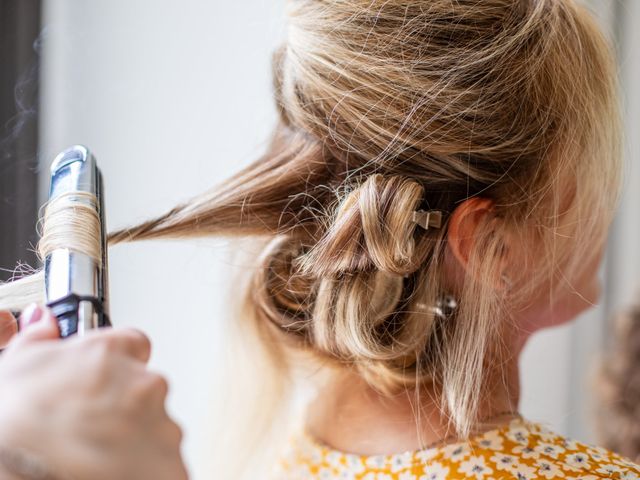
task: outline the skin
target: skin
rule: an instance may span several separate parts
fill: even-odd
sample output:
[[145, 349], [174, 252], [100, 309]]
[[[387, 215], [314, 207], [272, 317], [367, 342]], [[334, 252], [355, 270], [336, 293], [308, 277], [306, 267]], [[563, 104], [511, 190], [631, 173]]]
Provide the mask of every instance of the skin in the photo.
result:
[[[149, 478], [172, 480], [187, 479], [187, 473], [180, 454], [181, 431], [164, 410], [168, 386], [164, 378], [148, 370], [146, 366], [150, 355], [150, 342], [141, 332], [130, 329], [107, 329], [90, 333], [86, 336], [60, 340], [57, 322], [50, 312], [31, 306], [21, 317], [21, 332], [11, 338], [15, 330], [15, 319], [5, 313], [0, 315], [2, 339], [9, 344], [2, 354], [0, 365], [0, 451], [13, 452], [17, 448], [38, 459], [50, 469], [54, 478], [131, 479]], [[0, 478], [14, 478], [10, 473], [0, 463]]]
[[[23, 445], [53, 463], [65, 452], [46, 450], [41, 446], [52, 444], [58, 449], [83, 448], [99, 439], [124, 447], [104, 456], [105, 448], [87, 452], [82, 463], [56, 466], [81, 473], [80, 478], [187, 478], [179, 453], [180, 436], [164, 410], [165, 385], [158, 379], [140, 382], [147, 375], [144, 366], [148, 357], [148, 347], [142, 339], [134, 349], [120, 348], [121, 362], [82, 364], [88, 372], [73, 384], [66, 373], [77, 366], [77, 354], [85, 357], [97, 348], [106, 349], [119, 335], [99, 332], [91, 339], [78, 341], [73, 348], [60, 348], [54, 321], [48, 316], [44, 327], [29, 327], [11, 341], [0, 365], [0, 385], [13, 385], [7, 390], [14, 401], [0, 403], [0, 445]], [[441, 393], [435, 386], [425, 388], [418, 406], [413, 391], [405, 391], [391, 398], [381, 396], [356, 375], [343, 371], [327, 384], [308, 410], [307, 430], [320, 441], [339, 450], [369, 455], [415, 450], [439, 441], [453, 441], [447, 417], [440, 410], [438, 403]], [[523, 306], [514, 307], [513, 316], [519, 326], [503, 339], [509, 347], [502, 357], [490, 363], [503, 365], [504, 372], [488, 372], [484, 397], [479, 410], [479, 418], [488, 419], [476, 427], [479, 432], [499, 426], [512, 417], [496, 413], [517, 410], [520, 389], [519, 356], [528, 339], [537, 330], [567, 322], [597, 302], [600, 293], [597, 272], [602, 255], [601, 251], [577, 279], [565, 279], [552, 303], [546, 294], [552, 285], [543, 285], [538, 296]], [[449, 222], [446, 262], [447, 274], [454, 286], [466, 276], [475, 231], [491, 212], [491, 201], [474, 197], [458, 206]], [[43, 385], [23, 379], [48, 378], [48, 393], [61, 401], [46, 404], [47, 409], [62, 406], [67, 422], [63, 425], [51, 424], [51, 418], [12, 414], [19, 412], [40, 412], [45, 406], [37, 401]], [[518, 250], [519, 242], [512, 238], [504, 238], [507, 248], [502, 267], [507, 278], [516, 278], [515, 269], [522, 270], [522, 259], [528, 252]], [[8, 342], [16, 333], [16, 320], [6, 312], [0, 312], [0, 345]], [[87, 421], [80, 406], [98, 403], [110, 421], [103, 424]], [[128, 407], [146, 420], [125, 422], [134, 418], [119, 406], [119, 398], [128, 398]], [[133, 369], [127, 382], [122, 382], [117, 374], [123, 363]], [[153, 398], [157, 408], [152, 416], [141, 415], [149, 398]], [[47, 363], [59, 365], [42, 375]], [[420, 427], [416, 428], [416, 409], [420, 410]], [[139, 470], [159, 465], [154, 473]], [[55, 442], [54, 438], [69, 438], [70, 442]], [[121, 342], [132, 344], [125, 332]], [[112, 423], [121, 425], [121, 430], [109, 428]], [[87, 431], [80, 430], [80, 425], [92, 425]], [[104, 373], [95, 382], [95, 371]], [[497, 279], [496, 288], [506, 288]], [[127, 388], [141, 383], [147, 387]], [[7, 365], [21, 366], [13, 371]], [[73, 397], [80, 403], [68, 403]]]
[[[386, 454], [420, 449], [440, 441], [451, 441], [455, 439], [446, 415], [442, 413], [438, 401], [442, 393], [437, 386], [425, 387], [422, 392], [420, 404], [416, 406], [415, 391], [405, 391], [391, 398], [380, 395], [354, 374], [346, 372], [338, 375], [326, 385], [309, 407], [306, 430], [322, 443], [339, 450], [367, 455]], [[474, 434], [495, 428], [509, 421], [514, 415], [500, 413], [517, 411], [520, 393], [519, 357], [527, 341], [533, 333], [541, 329], [566, 323], [598, 302], [600, 287], [597, 274], [602, 255], [601, 250], [577, 278], [567, 278], [558, 286], [553, 302], [549, 298], [549, 284], [541, 286], [539, 295], [529, 300], [525, 306], [515, 306], [512, 315], [518, 328], [505, 329], [504, 340], [508, 348], [488, 365], [502, 365], [504, 376], [499, 370], [488, 371], [483, 400], [480, 405], [478, 418], [486, 420], [477, 425]], [[479, 225], [491, 215], [491, 203], [488, 199], [472, 198], [459, 205], [454, 212], [449, 224], [446, 260], [447, 275], [454, 284], [461, 281], [467, 271], [475, 233]], [[522, 258], [529, 253], [519, 250], [519, 243], [513, 238], [505, 238], [506, 252], [503, 258], [502, 270], [507, 278], [516, 278], [523, 268]], [[421, 425], [416, 424], [416, 410], [420, 410]], [[508, 288], [498, 278], [496, 288]], [[526, 271], [522, 278], [527, 278]]]
[[0, 311], [0, 346], [5, 346], [9, 341], [17, 332], [17, 322], [15, 318], [8, 312]]

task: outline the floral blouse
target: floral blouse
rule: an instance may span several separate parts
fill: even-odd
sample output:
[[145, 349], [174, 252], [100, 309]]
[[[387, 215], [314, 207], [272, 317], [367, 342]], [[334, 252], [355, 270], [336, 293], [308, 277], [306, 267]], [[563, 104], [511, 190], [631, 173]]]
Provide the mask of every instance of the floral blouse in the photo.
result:
[[365, 456], [340, 452], [319, 443], [308, 434], [303, 432], [294, 435], [285, 453], [276, 468], [273, 480], [394, 480], [503, 479], [528, 480], [532, 479], [595, 480], [606, 478], [625, 480], [640, 480], [640, 467], [619, 455], [602, 448], [590, 446], [558, 435], [539, 424], [519, 418], [508, 424], [465, 441], [428, 449], [397, 454]]

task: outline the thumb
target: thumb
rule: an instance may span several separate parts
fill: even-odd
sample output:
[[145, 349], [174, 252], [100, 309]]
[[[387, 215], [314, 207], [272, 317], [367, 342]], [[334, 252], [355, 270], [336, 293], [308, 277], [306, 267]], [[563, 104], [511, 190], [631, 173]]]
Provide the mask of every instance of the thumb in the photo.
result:
[[60, 334], [58, 324], [55, 318], [52, 314], [49, 309], [40, 306], [36, 304], [32, 304], [24, 310], [19, 319], [20, 327], [21, 331], [17, 336], [15, 340], [19, 343], [47, 340], [51, 340], [59, 338]]

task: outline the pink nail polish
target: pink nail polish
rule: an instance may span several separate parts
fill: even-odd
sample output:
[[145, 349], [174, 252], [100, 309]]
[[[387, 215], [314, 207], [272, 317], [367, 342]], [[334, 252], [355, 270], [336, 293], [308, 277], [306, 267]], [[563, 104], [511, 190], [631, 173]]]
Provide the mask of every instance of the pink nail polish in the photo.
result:
[[20, 317], [20, 325], [21, 329], [27, 328], [29, 326], [37, 322], [42, 318], [43, 310], [39, 305], [35, 304], [31, 304], [23, 311]]

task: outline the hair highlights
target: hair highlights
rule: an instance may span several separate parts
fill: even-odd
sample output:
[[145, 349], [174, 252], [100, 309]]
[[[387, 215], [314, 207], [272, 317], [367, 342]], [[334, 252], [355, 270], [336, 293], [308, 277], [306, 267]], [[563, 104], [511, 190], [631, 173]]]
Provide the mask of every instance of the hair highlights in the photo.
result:
[[[592, 253], [581, 237], [603, 242], [617, 198], [619, 175], [619, 125], [614, 64], [609, 46], [589, 13], [571, 0], [410, 1], [406, 0], [289, 0], [289, 39], [274, 55], [274, 88], [280, 120], [269, 148], [262, 157], [222, 185], [140, 225], [113, 233], [111, 243], [159, 238], [183, 238], [210, 235], [249, 235], [270, 239], [247, 292], [248, 315], [268, 334], [285, 340], [276, 345], [292, 345], [339, 366], [356, 370], [384, 393], [437, 381], [443, 387], [443, 405], [459, 433], [466, 434], [475, 420], [488, 355], [501, 324], [509, 320], [502, 295], [488, 279], [497, 278], [505, 231], [519, 236], [532, 252], [537, 274], [531, 278], [511, 279], [520, 286], [512, 303], [529, 298], [548, 279], [579, 268]], [[493, 200], [495, 220], [482, 225], [470, 260], [471, 270], [457, 295], [459, 307], [454, 317], [444, 321], [427, 308], [450, 289], [443, 268], [447, 226], [446, 217], [441, 229], [419, 230], [411, 220], [411, 211], [421, 208], [452, 212], [458, 203], [476, 195]], [[570, 248], [556, 240], [561, 234], [576, 239]]]

